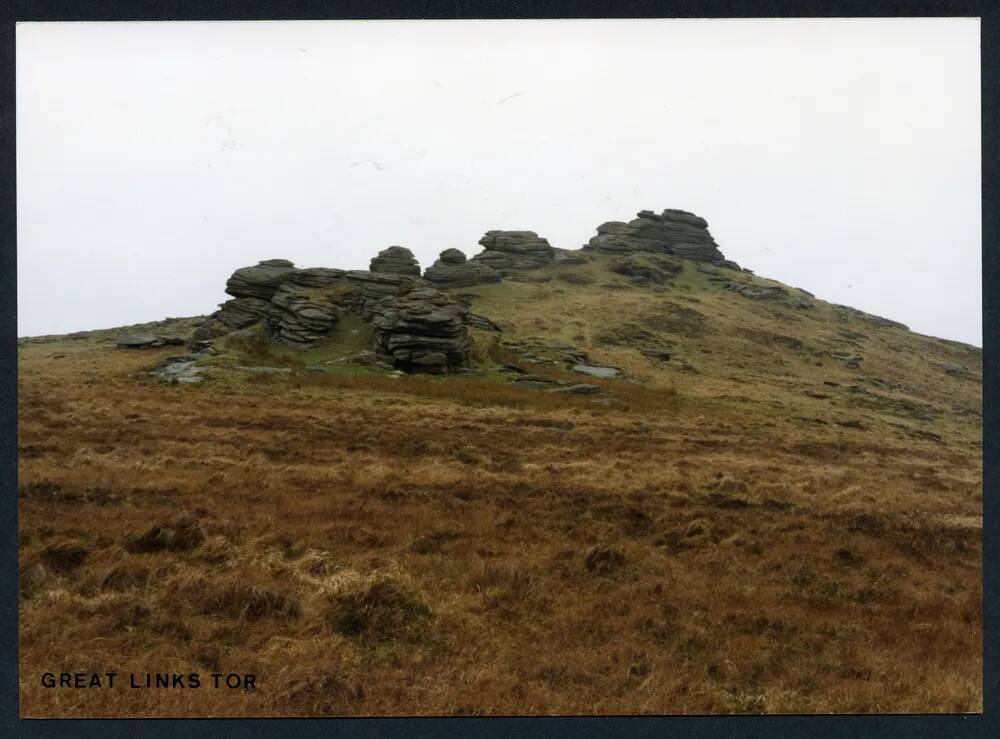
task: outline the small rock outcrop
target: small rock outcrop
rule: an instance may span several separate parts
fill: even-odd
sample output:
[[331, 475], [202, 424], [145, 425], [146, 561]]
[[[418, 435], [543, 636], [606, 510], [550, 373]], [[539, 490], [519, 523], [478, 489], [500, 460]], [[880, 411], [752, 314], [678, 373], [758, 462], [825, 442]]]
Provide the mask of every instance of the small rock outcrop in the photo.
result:
[[401, 246], [390, 246], [382, 251], [370, 261], [370, 272], [377, 273], [407, 275], [419, 277], [421, 273], [420, 265], [410, 250]]
[[682, 265], [671, 258], [656, 254], [629, 254], [613, 261], [610, 269], [614, 272], [631, 277], [635, 280], [650, 283], [660, 284], [678, 275], [683, 269]]
[[640, 211], [635, 219], [627, 223], [614, 221], [598, 225], [597, 232], [586, 247], [609, 253], [623, 254], [642, 252], [673, 255], [690, 260], [709, 262], [726, 267], [738, 269], [738, 265], [725, 259], [709, 231], [705, 219], [683, 210], [667, 209], [658, 214], [648, 210]]
[[385, 298], [375, 306], [372, 320], [376, 355], [396, 368], [409, 372], [444, 373], [465, 368], [469, 365], [470, 346], [465, 321], [467, 307], [439, 290], [423, 287], [412, 290], [404, 295]]
[[182, 337], [140, 333], [132, 333], [130, 334], [124, 334], [118, 337], [116, 345], [122, 348], [157, 348], [165, 346], [183, 345], [185, 342]]
[[484, 247], [484, 251], [474, 256], [470, 261], [488, 266], [502, 273], [511, 270], [528, 270], [546, 266], [554, 261], [555, 251], [548, 241], [532, 231], [512, 231], [490, 230], [478, 242]]
[[423, 273], [425, 279], [436, 286], [444, 288], [461, 287], [498, 282], [502, 281], [502, 274], [493, 268], [480, 262], [467, 260], [466, 255], [458, 249], [451, 248], [442, 251], [437, 261]]

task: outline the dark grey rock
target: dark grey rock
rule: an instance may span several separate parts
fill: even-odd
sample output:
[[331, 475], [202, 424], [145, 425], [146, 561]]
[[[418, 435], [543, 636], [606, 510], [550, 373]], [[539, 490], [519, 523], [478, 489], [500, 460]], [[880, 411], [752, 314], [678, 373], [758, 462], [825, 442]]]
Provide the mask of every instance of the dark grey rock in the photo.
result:
[[465, 287], [480, 284], [496, 283], [502, 280], [502, 274], [488, 265], [474, 261], [468, 261], [463, 253], [456, 249], [448, 249], [442, 252], [438, 260], [425, 271], [424, 278], [429, 282], [440, 288], [448, 288]]
[[419, 277], [421, 273], [420, 265], [410, 250], [404, 247], [396, 245], [383, 250], [370, 261], [370, 272], [407, 275]]
[[672, 351], [671, 350], [656, 348], [641, 349], [643, 355], [648, 357], [666, 361], [671, 359], [672, 355]]
[[465, 320], [469, 308], [441, 291], [427, 287], [419, 287], [401, 295], [385, 297], [374, 306], [372, 318], [375, 335], [375, 354], [382, 360], [403, 371], [441, 373], [457, 371], [468, 367], [470, 348]]
[[120, 335], [116, 342], [118, 347], [127, 348], [157, 348], [165, 346], [183, 345], [185, 342], [183, 338], [175, 336], [170, 336], [141, 333], [132, 333]]
[[331, 331], [339, 319], [342, 308], [337, 301], [338, 296], [329, 289], [307, 287], [297, 284], [286, 283], [280, 286], [271, 300], [271, 308], [269, 318], [269, 327], [272, 333], [287, 342], [294, 344], [313, 344]]
[[220, 305], [220, 309], [214, 314], [214, 318], [233, 329], [242, 329], [267, 320], [272, 308], [271, 301], [253, 297], [242, 297], [232, 299]]
[[627, 223], [616, 221], [607, 222], [597, 227], [597, 235], [590, 240], [588, 248], [613, 253], [624, 253], [646, 252], [660, 254], [671, 254], [690, 260], [730, 264], [719, 250], [707, 227], [707, 222], [702, 218], [682, 210], [668, 209], [658, 214], [651, 211], [640, 211], [637, 218]]
[[501, 272], [516, 270], [528, 270], [543, 267], [553, 262], [555, 255], [555, 251], [546, 239], [539, 237], [534, 231], [512, 231], [490, 230], [478, 242], [485, 250], [471, 258], [470, 262], [482, 264]]
[[267, 301], [273, 296], [278, 287], [294, 270], [294, 265], [289, 260], [274, 259], [262, 261], [256, 266], [246, 267], [236, 270], [227, 282], [225, 293], [238, 298], [257, 298]]

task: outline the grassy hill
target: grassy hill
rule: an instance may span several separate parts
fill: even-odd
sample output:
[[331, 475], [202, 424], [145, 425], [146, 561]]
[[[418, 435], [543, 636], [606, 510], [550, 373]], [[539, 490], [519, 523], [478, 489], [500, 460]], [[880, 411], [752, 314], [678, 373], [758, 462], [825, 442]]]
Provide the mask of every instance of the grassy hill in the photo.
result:
[[[611, 257], [589, 252], [585, 264], [544, 267], [512, 281], [453, 290], [503, 331], [472, 330], [476, 363], [470, 372], [439, 377], [400, 375], [358, 356], [371, 346], [370, 325], [344, 320], [330, 338], [305, 351], [268, 342], [251, 329], [221, 341], [200, 385], [166, 385], [148, 372], [180, 348], [116, 349], [116, 330], [22, 340], [19, 346], [21, 712], [31, 716], [699, 713], [981, 711], [982, 351], [929, 336], [746, 273], [678, 260], [679, 273], [661, 284], [642, 284], [610, 270]], [[44, 690], [37, 679], [44, 670], [104, 671], [254, 672], [257, 690]], [[593, 396], [518, 387], [508, 366], [557, 380], [598, 385]], [[621, 370], [614, 380], [574, 373], [568, 354]], [[196, 319], [172, 319], [147, 329], [189, 335]]]

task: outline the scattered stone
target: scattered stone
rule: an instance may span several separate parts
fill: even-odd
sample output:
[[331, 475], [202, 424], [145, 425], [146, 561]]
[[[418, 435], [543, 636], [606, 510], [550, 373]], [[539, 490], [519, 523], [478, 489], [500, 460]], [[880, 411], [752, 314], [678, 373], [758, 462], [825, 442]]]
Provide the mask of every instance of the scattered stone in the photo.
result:
[[666, 361], [671, 359], [672, 354], [671, 350], [656, 348], [641, 349], [641, 354], [648, 357]]
[[568, 386], [568, 383], [552, 378], [543, 375], [531, 374], [526, 373], [514, 378], [512, 382], [518, 387], [522, 387], [536, 389], [549, 390]]
[[150, 374], [172, 383], [189, 384], [200, 384], [204, 379], [201, 375], [203, 368], [198, 367], [197, 363], [202, 355], [198, 354], [186, 354], [167, 358]]
[[600, 391], [600, 387], [592, 384], [580, 383], [582, 384], [574, 384], [563, 387], [559, 387], [549, 390], [549, 392], [558, 393], [580, 395], [598, 394]]
[[287, 375], [292, 373], [291, 368], [283, 367], [249, 366], [234, 366], [234, 369], [258, 374], [273, 375]]
[[843, 363], [847, 368], [854, 369], [860, 368], [860, 363], [864, 360], [860, 355], [852, 354], [841, 354], [831, 353], [831, 357]]
[[116, 343], [118, 347], [127, 348], [156, 348], [167, 346], [183, 345], [185, 342], [183, 338], [175, 336], [169, 336], [139, 333], [133, 333], [120, 335]]
[[605, 379], [616, 378], [620, 373], [620, 369], [614, 367], [597, 365], [583, 364], [575, 364], [572, 368], [574, 371]]
[[908, 331], [908, 327], [901, 323], [865, 312], [848, 306], [833, 303], [832, 307], [836, 309], [839, 317], [843, 320], [848, 320], [852, 318], [861, 320], [867, 323], [878, 326], [899, 328]]
[[725, 289], [736, 292], [744, 297], [752, 299], [774, 301], [796, 309], [811, 309], [815, 306], [810, 300], [794, 295], [782, 286], [756, 286], [741, 282], [728, 282], [723, 285]]
[[421, 273], [420, 265], [410, 250], [401, 246], [389, 246], [370, 261], [370, 271], [374, 273], [382, 273], [408, 275], [419, 277]]

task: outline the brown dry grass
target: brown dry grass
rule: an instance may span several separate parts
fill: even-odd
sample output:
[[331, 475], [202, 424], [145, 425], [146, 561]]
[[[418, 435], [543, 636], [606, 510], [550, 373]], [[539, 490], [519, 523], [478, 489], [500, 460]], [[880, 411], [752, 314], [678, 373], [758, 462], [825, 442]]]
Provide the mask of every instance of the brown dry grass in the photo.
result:
[[[50, 344], [21, 349], [21, 702], [24, 716], [503, 714], [981, 711], [981, 493], [979, 453], [964, 447], [788, 421], [782, 424], [685, 396], [605, 404], [514, 389], [475, 380], [348, 378], [178, 388], [148, 383], [134, 375], [166, 352], [133, 353], [83, 345], [54, 360]], [[44, 671], [256, 673], [257, 690], [44, 689], [38, 679]]]

